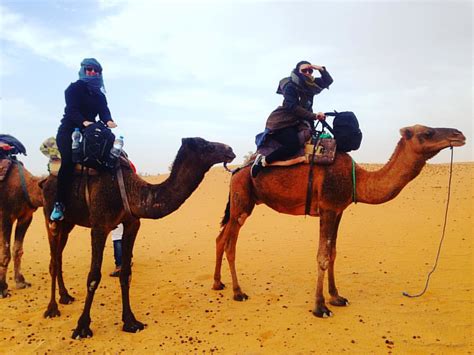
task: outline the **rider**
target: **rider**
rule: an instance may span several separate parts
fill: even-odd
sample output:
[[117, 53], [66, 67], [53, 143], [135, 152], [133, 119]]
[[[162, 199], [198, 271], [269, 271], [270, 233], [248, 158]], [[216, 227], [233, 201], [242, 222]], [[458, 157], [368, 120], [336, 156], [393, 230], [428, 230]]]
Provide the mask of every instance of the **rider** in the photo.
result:
[[[321, 112], [314, 114], [312, 110], [314, 96], [320, 93], [324, 89], [328, 89], [333, 80], [324, 66], [314, 65], [307, 61], [300, 61], [292, 71], [290, 77], [281, 80], [277, 91], [278, 94], [283, 94], [284, 98], [283, 104], [273, 111], [268, 118], [266, 124], [266, 132], [282, 145], [282, 146], [266, 156], [258, 154], [251, 168], [251, 176], [255, 178], [260, 171], [267, 165], [280, 160], [284, 160], [296, 154], [300, 147], [300, 143], [298, 135], [298, 125], [303, 121], [309, 122], [313, 127], [313, 120], [325, 120], [325, 115]], [[318, 70], [321, 76], [319, 77], [313, 77], [313, 70]]]
[[81, 63], [79, 74], [79, 80], [69, 85], [65, 92], [65, 99], [66, 103], [64, 115], [58, 130], [56, 140], [61, 156], [61, 166], [58, 173], [56, 201], [50, 219], [55, 221], [64, 219], [65, 204], [67, 201], [68, 193], [71, 189], [73, 176], [74, 164], [72, 160], [72, 140], [71, 135], [75, 128], [83, 128], [94, 123], [97, 115], [99, 115], [100, 120], [110, 128], [117, 127], [116, 123], [112, 120], [111, 115], [104, 92], [105, 92], [102, 74], [102, 67], [96, 59], [92, 58], [85, 58]]

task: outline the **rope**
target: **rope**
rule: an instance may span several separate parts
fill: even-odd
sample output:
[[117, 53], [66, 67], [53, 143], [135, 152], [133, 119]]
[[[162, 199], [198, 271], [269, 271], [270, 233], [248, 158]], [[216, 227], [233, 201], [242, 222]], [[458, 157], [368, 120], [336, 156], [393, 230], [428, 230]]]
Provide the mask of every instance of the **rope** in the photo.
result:
[[26, 183], [23, 166], [21, 162], [20, 162], [15, 159], [16, 160], [11, 160], [17, 165], [19, 172], [21, 185], [24, 196], [28, 204], [31, 208], [35, 208], [30, 198], [27, 188]]
[[447, 221], [449, 203], [450, 199], [451, 189], [452, 171], [453, 163], [453, 146], [450, 147], [451, 151], [450, 169], [449, 173], [448, 192], [445, 214], [443, 229], [442, 232], [442, 236], [440, 241], [434, 266], [427, 276], [426, 282], [423, 291], [415, 295], [411, 295], [406, 292], [402, 292], [403, 295], [410, 298], [414, 298], [422, 296], [426, 292], [431, 276], [435, 270], [437, 266], [440, 254], [443, 241], [444, 240]]
[[352, 161], [352, 172], [353, 190], [353, 202], [356, 203], [357, 203], [356, 186], [356, 179], [355, 166], [355, 162], [353, 158]]

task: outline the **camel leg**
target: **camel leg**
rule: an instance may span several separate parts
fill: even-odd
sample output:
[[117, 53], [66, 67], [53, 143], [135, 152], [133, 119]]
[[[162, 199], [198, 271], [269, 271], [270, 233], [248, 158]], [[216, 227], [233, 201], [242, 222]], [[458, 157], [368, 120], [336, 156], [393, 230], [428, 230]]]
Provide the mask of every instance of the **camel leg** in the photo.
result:
[[349, 301], [345, 298], [339, 295], [335, 282], [334, 269], [334, 265], [336, 257], [336, 251], [337, 233], [339, 225], [342, 215], [342, 213], [337, 216], [336, 225], [336, 229], [334, 239], [331, 245], [329, 266], [328, 269], [328, 290], [331, 297], [329, 303], [335, 306], [345, 306], [349, 305]]
[[242, 301], [248, 299], [248, 294], [243, 293], [238, 282], [237, 274], [235, 265], [236, 253], [236, 246], [238, 238], [238, 234], [241, 226], [238, 222], [231, 219], [229, 223], [226, 227], [228, 235], [225, 239], [225, 251], [231, 273], [232, 278], [233, 290], [234, 295], [233, 299], [237, 301]]
[[8, 285], [6, 281], [7, 277], [7, 273], [8, 265], [11, 259], [10, 245], [10, 241], [13, 221], [7, 216], [5, 216], [0, 212], [0, 299], [5, 298], [10, 296], [10, 293], [8, 291]]
[[214, 283], [212, 289], [217, 290], [221, 290], [225, 288], [225, 286], [221, 280], [221, 272], [222, 262], [226, 241], [226, 234], [227, 236], [226, 229], [229, 227], [227, 223], [222, 229], [218, 236], [216, 240], [216, 261], [214, 275]]
[[45, 219], [46, 227], [48, 234], [48, 239], [50, 247], [50, 264], [49, 269], [51, 277], [51, 297], [47, 309], [44, 313], [44, 318], [50, 318], [60, 316], [60, 312], [55, 298], [56, 288], [56, 282], [59, 268], [58, 261], [60, 252], [60, 248], [59, 248], [64, 228], [64, 222], [50, 222], [49, 218], [49, 214], [45, 210]]
[[332, 243], [334, 242], [336, 234], [337, 216], [336, 212], [328, 210], [320, 210], [320, 235], [317, 259], [318, 263], [318, 273], [316, 293], [315, 309], [313, 310], [313, 314], [318, 317], [327, 317], [332, 316], [332, 312], [326, 307], [323, 291], [325, 272], [328, 268], [330, 263], [330, 254], [332, 247]]
[[31, 223], [32, 219], [32, 215], [27, 215], [29, 216], [18, 219], [17, 224], [15, 230], [15, 239], [13, 247], [14, 272], [14, 276], [16, 284], [16, 289], [21, 289], [31, 287], [31, 283], [27, 282], [21, 272], [21, 259], [24, 253], [23, 248], [23, 244], [25, 235], [27, 230]]
[[103, 253], [107, 236], [107, 232], [92, 227], [91, 235], [92, 251], [92, 257], [90, 270], [87, 281], [87, 294], [84, 308], [79, 320], [76, 328], [72, 334], [72, 339], [77, 339], [89, 337], [92, 337], [93, 333], [90, 327], [91, 320], [90, 316], [90, 312], [95, 292], [100, 284], [101, 276], [101, 269], [103, 258]]
[[74, 224], [67, 224], [63, 221], [62, 232], [59, 239], [58, 245], [57, 262], [57, 276], [59, 292], [60, 297], [59, 302], [61, 304], [71, 304], [76, 299], [70, 295], [67, 290], [64, 283], [62, 265], [63, 265], [62, 260], [63, 252], [68, 240], [69, 235], [73, 228], [74, 228]]
[[133, 251], [134, 243], [140, 226], [140, 222], [138, 219], [130, 223], [124, 222], [124, 233], [122, 239], [122, 268], [120, 274], [120, 282], [122, 294], [122, 303], [123, 311], [122, 316], [123, 326], [122, 331], [134, 333], [144, 329], [145, 325], [136, 319], [131, 309], [130, 303], [129, 292], [131, 280], [131, 259], [133, 255]]

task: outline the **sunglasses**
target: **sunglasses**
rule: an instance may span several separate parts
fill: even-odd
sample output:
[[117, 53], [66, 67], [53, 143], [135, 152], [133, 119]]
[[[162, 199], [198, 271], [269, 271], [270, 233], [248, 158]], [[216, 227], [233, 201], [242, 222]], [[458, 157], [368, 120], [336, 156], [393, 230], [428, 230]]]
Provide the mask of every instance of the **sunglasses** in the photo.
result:
[[304, 68], [306, 69], [301, 69], [301, 72], [305, 74], [309, 74], [307, 73], [311, 74], [313, 73], [313, 69], [309, 68]]
[[86, 66], [85, 71], [93, 71], [97, 73], [101, 73], [101, 71], [93, 67], [87, 67]]

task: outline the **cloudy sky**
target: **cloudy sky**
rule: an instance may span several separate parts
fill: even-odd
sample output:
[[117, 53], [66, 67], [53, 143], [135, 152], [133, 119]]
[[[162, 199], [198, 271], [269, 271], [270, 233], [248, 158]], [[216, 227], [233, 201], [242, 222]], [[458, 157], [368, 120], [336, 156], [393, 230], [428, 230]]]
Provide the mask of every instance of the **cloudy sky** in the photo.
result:
[[[118, 126], [114, 133], [125, 135], [125, 148], [141, 172], [162, 173], [167, 171], [184, 137], [198, 136], [232, 145], [241, 163], [244, 155], [255, 149], [254, 136], [263, 130], [267, 116], [283, 99], [274, 92], [280, 79], [287, 76], [297, 62], [304, 59], [326, 67], [334, 79], [333, 86], [316, 97], [314, 109], [319, 111], [352, 110], [358, 116], [364, 136], [361, 148], [351, 154], [357, 162], [387, 162], [399, 138], [399, 128], [419, 123], [434, 127], [454, 127], [464, 131], [469, 144], [454, 151], [455, 161], [474, 161], [473, 145], [472, 84], [473, 1], [237, 1], [55, 0], [0, 0], [0, 132], [14, 135], [26, 145], [29, 156], [21, 158], [35, 174], [45, 173], [47, 160], [37, 149], [44, 139], [55, 134], [64, 110], [64, 90], [71, 82], [76, 81], [79, 64], [84, 57], [95, 57], [102, 63], [109, 107]], [[451, 154], [443, 150], [432, 162], [448, 162]]]

